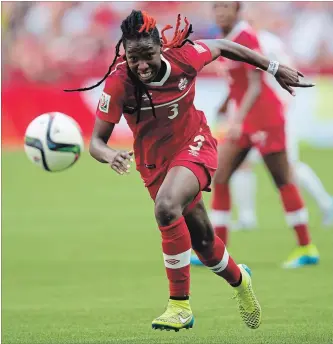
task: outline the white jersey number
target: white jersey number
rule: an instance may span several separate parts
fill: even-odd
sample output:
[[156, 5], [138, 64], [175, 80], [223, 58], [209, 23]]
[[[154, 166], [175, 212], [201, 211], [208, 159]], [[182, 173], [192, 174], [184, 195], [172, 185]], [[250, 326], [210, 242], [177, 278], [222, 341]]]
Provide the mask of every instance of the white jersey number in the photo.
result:
[[174, 113], [170, 116], [168, 116], [169, 119], [173, 119], [178, 116], [179, 113], [178, 108], [178, 104], [173, 104], [169, 106], [170, 110], [170, 112]]
[[203, 143], [205, 140], [204, 136], [200, 135], [198, 135], [194, 138], [194, 142], [197, 142], [197, 146], [189, 145], [190, 149], [193, 151], [199, 151], [201, 148], [203, 144]]

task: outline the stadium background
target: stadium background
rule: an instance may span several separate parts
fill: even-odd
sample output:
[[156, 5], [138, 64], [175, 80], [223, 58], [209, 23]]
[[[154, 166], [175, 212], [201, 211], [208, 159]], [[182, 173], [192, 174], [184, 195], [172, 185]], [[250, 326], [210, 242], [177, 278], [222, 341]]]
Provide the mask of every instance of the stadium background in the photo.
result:
[[[151, 202], [136, 172], [125, 179], [120, 178], [85, 154], [75, 167], [62, 173], [51, 175], [39, 170], [26, 159], [23, 152], [23, 136], [28, 123], [37, 115], [50, 111], [60, 111], [72, 116], [80, 125], [86, 138], [90, 135], [94, 119], [94, 113], [102, 86], [89, 92], [66, 94], [61, 90], [90, 85], [103, 76], [114, 56], [114, 47], [120, 36], [120, 23], [133, 8], [147, 10], [156, 18], [160, 28], [168, 23], [174, 24], [178, 12], [189, 18], [194, 28], [193, 39], [216, 37], [217, 33], [210, 2], [3, 2], [2, 7], [2, 260], [2, 338], [4, 343], [187, 343], [219, 342], [222, 337], [229, 343], [242, 343], [244, 338], [250, 343], [330, 343], [332, 335], [332, 232], [321, 228], [320, 213], [312, 200], [305, 196], [309, 208], [313, 235], [321, 253], [322, 262], [319, 267], [295, 272], [283, 272], [278, 266], [292, 248], [293, 233], [287, 229], [277, 195], [261, 165], [257, 167], [260, 182], [258, 190], [259, 229], [251, 233], [232, 233], [230, 251], [238, 260], [250, 264], [255, 272], [255, 283], [264, 308], [264, 328], [254, 335], [240, 326], [228, 288], [204, 270], [193, 269], [193, 307], [198, 319], [197, 332], [174, 335], [149, 333], [149, 322], [162, 311], [167, 295], [158, 231], [154, 222]], [[250, 17], [259, 26], [279, 35], [286, 44], [298, 67], [308, 78], [317, 83], [316, 89], [298, 90], [291, 113], [297, 132], [301, 139], [301, 157], [314, 168], [332, 194], [333, 182], [330, 167], [333, 151], [333, 2], [298, 2], [249, 2], [244, 5], [244, 17]], [[226, 94], [226, 85], [214, 75], [203, 71], [198, 79], [196, 104], [206, 112], [209, 122], [213, 124], [215, 110]], [[110, 143], [128, 147], [132, 136], [122, 121]]]

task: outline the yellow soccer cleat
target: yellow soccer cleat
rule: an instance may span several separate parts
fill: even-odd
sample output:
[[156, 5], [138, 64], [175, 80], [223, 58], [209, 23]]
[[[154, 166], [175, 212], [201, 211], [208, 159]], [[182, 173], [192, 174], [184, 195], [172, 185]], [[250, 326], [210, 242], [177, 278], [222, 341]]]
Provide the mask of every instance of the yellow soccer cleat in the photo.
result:
[[155, 329], [165, 330], [170, 331], [168, 330], [173, 330], [177, 332], [181, 329], [188, 329], [193, 327], [194, 321], [194, 317], [188, 300], [175, 300], [169, 299], [168, 305], [166, 311], [159, 317], [155, 319], [152, 323], [152, 328]]
[[255, 295], [252, 287], [251, 276], [251, 270], [247, 266], [243, 264], [239, 264], [240, 270], [241, 268], [242, 280], [241, 285], [234, 288], [236, 289], [234, 297], [237, 301], [240, 313], [242, 319], [248, 327], [252, 329], [256, 329], [260, 326], [261, 322], [262, 313], [260, 305]]
[[319, 263], [319, 253], [315, 245], [314, 244], [310, 244], [305, 246], [300, 246], [294, 249], [287, 259], [283, 264], [284, 269], [285, 268], [297, 268], [308, 265], [314, 265]]

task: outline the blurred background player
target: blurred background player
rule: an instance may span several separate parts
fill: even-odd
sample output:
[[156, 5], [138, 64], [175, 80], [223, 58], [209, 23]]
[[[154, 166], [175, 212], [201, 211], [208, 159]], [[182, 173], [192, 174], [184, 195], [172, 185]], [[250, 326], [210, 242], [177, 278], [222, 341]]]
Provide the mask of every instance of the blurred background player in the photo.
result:
[[[218, 236], [226, 243], [231, 222], [231, 199], [229, 189], [229, 180], [238, 167], [242, 164], [254, 146], [259, 150], [280, 194], [288, 224], [294, 228], [297, 238], [298, 246], [282, 265], [287, 268], [293, 268], [309, 264], [316, 264], [319, 260], [318, 251], [311, 241], [308, 229], [308, 215], [307, 210], [292, 177], [291, 169], [287, 159], [285, 133], [284, 105], [280, 98], [264, 77], [263, 73], [248, 65], [242, 65], [233, 61], [221, 60], [228, 73], [230, 93], [222, 107], [223, 110], [227, 108], [228, 101], [232, 100], [235, 105], [228, 118], [228, 127], [226, 135], [220, 142], [218, 170], [215, 175], [212, 202], [211, 220]], [[240, 2], [215, 2], [213, 6], [218, 26], [222, 29], [223, 38], [242, 44], [254, 50], [261, 51], [257, 35], [249, 23], [240, 19]], [[244, 197], [242, 189], [238, 199], [242, 201], [247, 197], [246, 205], [254, 205], [255, 183], [253, 172], [248, 173], [243, 170], [236, 178], [236, 182], [246, 189]], [[251, 226], [256, 223], [255, 210], [245, 209], [244, 216]], [[198, 263], [192, 256], [192, 264]], [[245, 179], [251, 180], [249, 185]]]
[[[265, 80], [284, 104], [286, 119], [286, 146], [289, 161], [292, 165], [295, 181], [312, 196], [319, 208], [322, 214], [322, 222], [324, 226], [331, 226], [333, 223], [333, 198], [326, 190], [320, 179], [309, 165], [301, 161], [299, 155], [299, 145], [297, 129], [297, 123], [290, 118], [289, 108], [292, 104], [293, 99], [276, 84], [274, 79], [270, 74], [264, 75]], [[253, 164], [260, 160], [260, 155], [256, 149], [252, 149], [245, 161], [235, 172], [231, 179], [232, 201], [237, 208], [238, 218], [237, 223], [232, 225], [231, 229], [237, 230], [246, 229], [254, 229], [257, 225], [256, 203], [257, 185], [256, 175], [253, 170]], [[254, 7], [248, 6], [242, 13], [252, 27], [256, 30], [261, 50], [265, 56], [267, 56], [272, 60], [277, 60], [287, 65], [294, 65], [291, 57], [287, 52], [287, 48], [280, 38], [267, 30], [268, 25], [274, 25], [274, 16], [262, 16], [260, 11], [256, 11]], [[223, 117], [234, 110], [234, 104], [230, 104], [229, 96], [221, 106], [219, 115]]]

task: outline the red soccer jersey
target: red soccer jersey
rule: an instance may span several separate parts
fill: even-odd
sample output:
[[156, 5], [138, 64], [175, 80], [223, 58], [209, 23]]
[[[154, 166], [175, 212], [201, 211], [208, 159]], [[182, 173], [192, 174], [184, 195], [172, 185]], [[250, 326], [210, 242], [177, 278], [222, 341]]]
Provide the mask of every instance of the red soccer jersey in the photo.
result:
[[[269, 127], [282, 125], [284, 123], [283, 110], [283, 105], [278, 96], [265, 80], [263, 71], [261, 79], [262, 81], [262, 89], [259, 96], [244, 120], [244, 131], [254, 131]], [[230, 98], [236, 101], [237, 106], [239, 106], [244, 96], [248, 86], [248, 71], [255, 69], [255, 67], [246, 63], [224, 59], [221, 58], [224, 65], [227, 69], [231, 78], [230, 89]], [[245, 46], [260, 53], [261, 51], [257, 35], [250, 25], [244, 21], [239, 22], [225, 38], [234, 42]]]
[[115, 64], [106, 82], [98, 107], [96, 115], [103, 120], [114, 123], [118, 123], [123, 113], [128, 124], [133, 133], [134, 139], [134, 151], [138, 171], [145, 166], [154, 165], [158, 168], [187, 144], [200, 127], [204, 130], [208, 126], [203, 112], [196, 109], [193, 103], [195, 94], [195, 82], [197, 74], [204, 66], [212, 60], [211, 51], [201, 42], [195, 42], [195, 45], [187, 43], [182, 48], [165, 49], [161, 56], [167, 67], [164, 77], [158, 82], [153, 82], [146, 84], [152, 99], [155, 108], [156, 118], [154, 117], [148, 97], [144, 94], [142, 98], [140, 120], [137, 125], [137, 113], [129, 114], [123, 111], [124, 107], [135, 108], [136, 104], [134, 93], [134, 87], [128, 75], [126, 62], [123, 57], [119, 58]]

